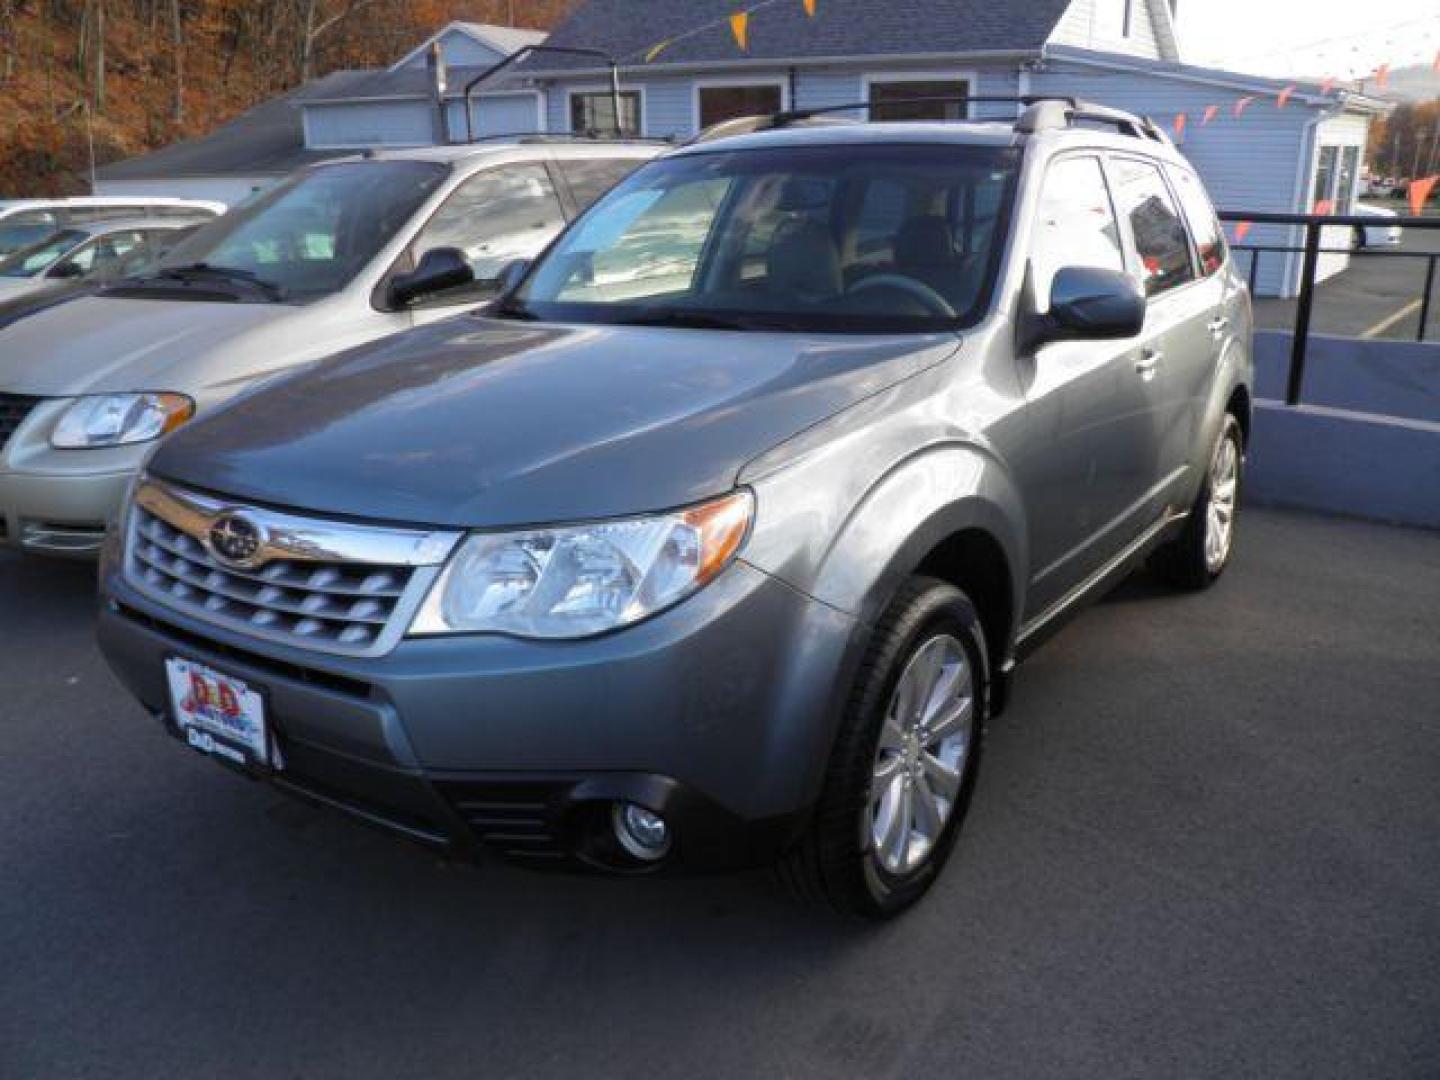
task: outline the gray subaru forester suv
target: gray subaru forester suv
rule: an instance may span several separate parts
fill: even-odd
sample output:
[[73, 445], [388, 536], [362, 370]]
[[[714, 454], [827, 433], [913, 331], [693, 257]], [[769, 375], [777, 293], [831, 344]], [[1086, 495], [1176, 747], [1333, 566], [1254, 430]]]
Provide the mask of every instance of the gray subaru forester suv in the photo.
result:
[[1013, 666], [1067, 617], [1142, 561], [1185, 589], [1208, 586], [1230, 560], [1250, 413], [1250, 303], [1199, 179], [1149, 121], [1074, 101], [1028, 99], [1017, 123], [824, 123], [810, 113], [773, 116], [752, 134], [700, 142], [642, 167], [577, 221], [488, 308], [353, 350], [250, 396], [171, 437], [149, 461], [105, 559], [100, 638], [114, 670], [173, 735], [235, 769], [440, 849], [625, 873], [777, 861], [797, 889], [869, 918], [897, 914], [928, 890], [953, 847], [974, 784], [986, 722], [1001, 710]]

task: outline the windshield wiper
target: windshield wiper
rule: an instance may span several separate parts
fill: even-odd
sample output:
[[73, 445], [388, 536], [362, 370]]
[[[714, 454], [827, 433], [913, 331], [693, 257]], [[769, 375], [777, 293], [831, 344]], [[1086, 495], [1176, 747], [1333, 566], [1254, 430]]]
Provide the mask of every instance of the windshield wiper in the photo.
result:
[[241, 268], [218, 266], [200, 262], [177, 267], [161, 268], [153, 278], [187, 281], [192, 281], [198, 278], [218, 278], [250, 286], [266, 294], [273, 300], [282, 300], [285, 296], [285, 290], [279, 285], [264, 279], [252, 271]]

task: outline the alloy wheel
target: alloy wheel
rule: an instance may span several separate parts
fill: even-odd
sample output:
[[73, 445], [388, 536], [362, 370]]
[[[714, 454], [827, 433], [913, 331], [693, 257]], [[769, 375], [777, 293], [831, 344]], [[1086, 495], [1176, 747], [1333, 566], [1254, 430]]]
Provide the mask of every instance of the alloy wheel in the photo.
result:
[[895, 686], [882, 726], [873, 766], [868, 813], [871, 842], [880, 865], [890, 874], [903, 875], [919, 867], [933, 850], [954, 811], [972, 744], [975, 709], [973, 672], [962, 642], [947, 633], [930, 637], [916, 649]]

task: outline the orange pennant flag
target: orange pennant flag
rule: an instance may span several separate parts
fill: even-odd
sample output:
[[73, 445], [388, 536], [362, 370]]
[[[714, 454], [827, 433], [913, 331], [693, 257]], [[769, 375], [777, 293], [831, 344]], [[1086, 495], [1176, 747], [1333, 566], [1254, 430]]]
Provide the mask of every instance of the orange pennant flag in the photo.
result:
[[1217, 117], [1221, 107], [1217, 105], [1210, 105], [1205, 109], [1202, 120], [1202, 126], [1209, 124]]
[[1435, 72], [1440, 73], [1440, 52], [1438, 50], [1434, 61], [1432, 67]]
[[1318, 201], [1315, 205], [1313, 213], [1318, 216], [1328, 216], [1332, 213], [1334, 203], [1327, 199]]
[[1239, 244], [1243, 242], [1250, 232], [1252, 228], [1252, 223], [1245, 221], [1235, 223], [1234, 236], [1234, 243]]
[[1255, 96], [1246, 96], [1239, 99], [1236, 103], [1234, 109], [1234, 114], [1237, 118], [1241, 117], [1248, 106], [1255, 100]]
[[668, 39], [655, 45], [645, 54], [644, 63], [651, 63], [673, 43], [673, 39]]
[[1284, 109], [1288, 104], [1296, 88], [1293, 84], [1285, 87], [1278, 93], [1276, 105], [1277, 109]]
[[1174, 122], [1174, 130], [1177, 139], [1183, 139], [1187, 123], [1187, 114], [1182, 112], [1176, 115]]
[[1426, 178], [1411, 181], [1408, 187], [1408, 201], [1413, 216], [1420, 216], [1437, 184], [1440, 180], [1440, 175], [1433, 175]]
[[1387, 86], [1391, 70], [1391, 66], [1388, 62], [1382, 65], [1376, 70], [1375, 77], [1377, 86], [1380, 90], [1384, 90]]
[[802, 0], [803, 8], [808, 16], [813, 18], [816, 14], [817, 8], [817, 0]]
[[1321, 95], [1328, 95], [1335, 87], [1337, 80], [1334, 76], [1329, 76], [1324, 79], [1321, 84]]
[[749, 12], [743, 11], [730, 15], [729, 22], [732, 32], [739, 47], [743, 51], [748, 51], [748, 32]]

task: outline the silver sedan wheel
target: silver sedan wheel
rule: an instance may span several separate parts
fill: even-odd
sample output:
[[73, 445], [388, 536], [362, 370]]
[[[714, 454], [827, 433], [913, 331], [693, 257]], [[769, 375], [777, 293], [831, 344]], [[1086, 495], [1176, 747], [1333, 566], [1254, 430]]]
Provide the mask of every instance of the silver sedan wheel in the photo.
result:
[[913, 654], [898, 680], [883, 722], [873, 768], [868, 811], [871, 843], [881, 864], [891, 875], [912, 872], [929, 856], [954, 811], [972, 742], [975, 711], [973, 672], [962, 642], [945, 633], [924, 641]]
[[1209, 480], [1210, 496], [1207, 512], [1205, 543], [1205, 555], [1207, 570], [1212, 574], [1218, 573], [1228, 559], [1233, 542], [1238, 496], [1240, 464], [1240, 449], [1233, 435], [1227, 432], [1216, 451], [1211, 467]]

